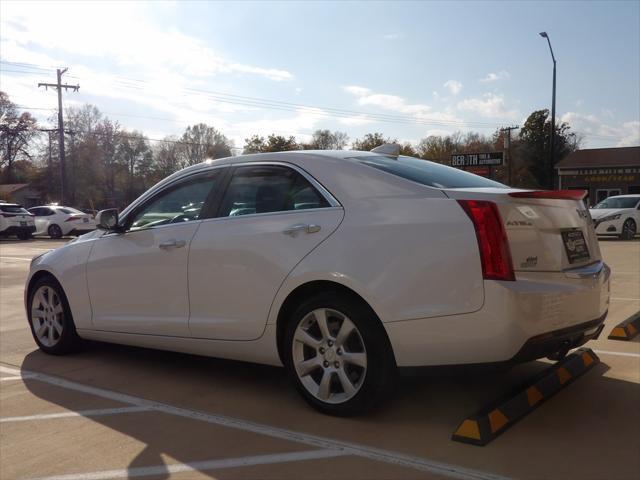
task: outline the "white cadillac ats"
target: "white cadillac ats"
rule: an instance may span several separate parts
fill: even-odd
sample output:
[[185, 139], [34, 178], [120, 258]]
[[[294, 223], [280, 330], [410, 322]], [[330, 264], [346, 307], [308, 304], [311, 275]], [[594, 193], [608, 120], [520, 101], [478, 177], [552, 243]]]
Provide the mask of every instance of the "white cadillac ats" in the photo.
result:
[[594, 229], [582, 202], [583, 191], [522, 191], [437, 163], [397, 155], [397, 147], [387, 145], [370, 151], [303, 151], [248, 155], [205, 162], [173, 174], [149, 190], [122, 212], [107, 209], [97, 215], [98, 230], [33, 260], [25, 291], [26, 311], [36, 344], [46, 353], [61, 354], [75, 350], [82, 338], [284, 366], [301, 395], [314, 407], [329, 414], [348, 415], [362, 412], [389, 391], [398, 368], [482, 364], [508, 365], [544, 357], [556, 358], [600, 334], [609, 304], [609, 269], [602, 261]]
[[623, 240], [632, 240], [638, 232], [638, 227], [640, 224], [640, 195], [621, 195], [619, 196], [611, 196], [599, 203], [590, 210], [591, 217], [593, 218], [595, 231], [597, 235], [608, 236], [616, 236]]

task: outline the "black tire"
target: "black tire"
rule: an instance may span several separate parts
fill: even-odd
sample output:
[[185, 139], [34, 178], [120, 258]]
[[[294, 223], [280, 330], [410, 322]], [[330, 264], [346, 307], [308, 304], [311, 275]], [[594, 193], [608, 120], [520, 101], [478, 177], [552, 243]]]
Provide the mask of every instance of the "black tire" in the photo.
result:
[[28, 240], [32, 238], [32, 234], [28, 232], [22, 232], [18, 234], [17, 237], [20, 240]]
[[48, 227], [48, 228], [47, 232], [51, 239], [58, 239], [62, 237], [63, 236], [61, 228], [57, 225], [53, 224]]
[[632, 240], [635, 236], [637, 232], [637, 226], [634, 220], [628, 217], [623, 224], [622, 231], [619, 237], [622, 240]]
[[[63, 355], [77, 351], [81, 346], [81, 340], [77, 333], [69, 305], [65, 294], [61, 286], [54, 277], [47, 275], [37, 280], [32, 286], [29, 291], [27, 299], [27, 310], [28, 322], [34, 339], [39, 348], [46, 353], [56, 355]], [[62, 325], [62, 332], [58, 333], [54, 328], [54, 337], [55, 343], [48, 345], [42, 342], [36, 333], [34, 323], [38, 323], [41, 327], [52, 329], [52, 323], [47, 327], [45, 319], [36, 318], [36, 322], [34, 322], [34, 297], [43, 287], [48, 288], [56, 294], [51, 300], [53, 304], [56, 297], [58, 302], [55, 306], [60, 305], [62, 309], [62, 315], [55, 318], [59, 325]]]
[[[338, 416], [350, 416], [362, 414], [382, 401], [392, 389], [396, 378], [396, 366], [392, 348], [382, 324], [371, 308], [358, 298], [336, 291], [328, 291], [313, 296], [299, 305], [286, 323], [283, 347], [283, 356], [286, 369], [298, 391], [311, 406], [323, 413]], [[303, 385], [294, 365], [294, 337], [299, 324], [312, 312], [318, 309], [329, 309], [344, 314], [355, 326], [366, 351], [366, 372], [357, 392], [353, 397], [341, 403], [331, 403], [320, 400]], [[321, 359], [319, 351], [315, 354]], [[327, 373], [321, 371], [320, 377]], [[335, 357], [337, 361], [341, 357]]]

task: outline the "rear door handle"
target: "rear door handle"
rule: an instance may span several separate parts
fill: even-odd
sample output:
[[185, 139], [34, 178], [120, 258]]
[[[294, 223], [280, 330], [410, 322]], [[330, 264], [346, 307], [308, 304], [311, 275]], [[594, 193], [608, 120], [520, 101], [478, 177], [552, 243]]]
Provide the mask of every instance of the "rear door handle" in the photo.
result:
[[287, 228], [282, 232], [285, 234], [294, 237], [300, 232], [315, 233], [321, 230], [321, 226], [314, 224], [297, 224]]
[[159, 248], [166, 250], [174, 248], [180, 248], [185, 246], [187, 241], [183, 240], [178, 240], [172, 239], [163, 242], [159, 244]]

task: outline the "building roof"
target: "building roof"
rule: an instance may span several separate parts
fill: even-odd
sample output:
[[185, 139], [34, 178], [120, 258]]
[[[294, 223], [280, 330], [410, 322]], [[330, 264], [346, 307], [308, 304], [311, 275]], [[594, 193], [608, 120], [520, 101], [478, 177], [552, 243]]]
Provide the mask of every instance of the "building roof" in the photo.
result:
[[630, 147], [608, 148], [578, 150], [568, 155], [567, 157], [556, 164], [556, 168], [575, 168], [610, 167], [625, 167], [629, 166], [640, 167], [640, 146]]
[[19, 184], [0, 184], [0, 195], [10, 195], [16, 192], [17, 191], [29, 186], [29, 184], [27, 183], [21, 183]]

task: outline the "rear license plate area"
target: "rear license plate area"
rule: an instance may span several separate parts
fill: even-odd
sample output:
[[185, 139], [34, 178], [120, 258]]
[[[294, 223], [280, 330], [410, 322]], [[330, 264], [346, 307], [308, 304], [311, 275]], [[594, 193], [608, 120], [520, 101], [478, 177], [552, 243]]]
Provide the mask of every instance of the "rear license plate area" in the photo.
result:
[[583, 232], [580, 230], [569, 230], [561, 232], [565, 249], [569, 263], [572, 264], [584, 261], [589, 260], [590, 256]]
[[24, 227], [27, 226], [27, 222], [25, 221], [20, 221], [20, 226]]

